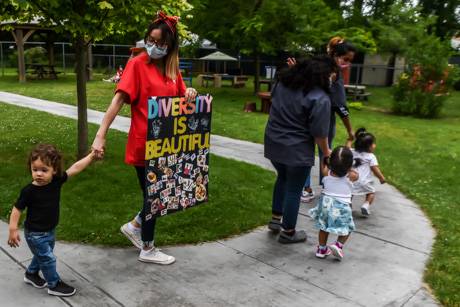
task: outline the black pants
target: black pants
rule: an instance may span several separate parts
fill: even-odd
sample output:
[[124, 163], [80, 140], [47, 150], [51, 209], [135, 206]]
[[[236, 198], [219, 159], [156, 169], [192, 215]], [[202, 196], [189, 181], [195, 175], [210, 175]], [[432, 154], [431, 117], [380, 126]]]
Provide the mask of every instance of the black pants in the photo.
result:
[[273, 192], [272, 209], [272, 213], [275, 215], [283, 215], [282, 223], [282, 227], [287, 230], [291, 230], [296, 228], [296, 224], [299, 211], [299, 207], [302, 190], [304, 184], [307, 176], [310, 172], [312, 166], [299, 166], [295, 167], [272, 161], [271, 161], [277, 172], [277, 177]]
[[154, 217], [146, 221], [145, 218], [146, 215], [145, 212], [147, 196], [146, 191], [145, 167], [135, 166], [136, 171], [139, 183], [143, 193], [143, 204], [139, 214], [142, 220], [141, 227], [141, 237], [143, 242], [152, 242], [154, 239], [154, 235], [156, 222], [156, 218]]

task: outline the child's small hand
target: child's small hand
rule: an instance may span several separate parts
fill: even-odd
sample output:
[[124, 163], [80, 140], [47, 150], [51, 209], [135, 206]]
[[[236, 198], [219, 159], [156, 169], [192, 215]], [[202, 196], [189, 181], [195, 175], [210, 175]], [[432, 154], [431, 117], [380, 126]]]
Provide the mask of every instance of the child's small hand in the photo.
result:
[[91, 147], [92, 151], [94, 151], [96, 156], [97, 160], [102, 160], [104, 156], [105, 148], [105, 144], [106, 142], [105, 137], [100, 136], [96, 135], [96, 136]]
[[348, 178], [349, 176], [350, 181], [354, 182], [358, 180], [359, 178], [359, 173], [355, 170], [351, 169], [348, 173]]
[[383, 178], [384, 179], [380, 179], [380, 183], [383, 184], [387, 183], [385, 182], [387, 181]]
[[89, 154], [88, 153], [88, 157], [91, 159], [91, 163], [96, 162], [94, 161], [99, 161], [103, 160], [103, 156], [98, 155], [98, 152], [94, 149], [92, 148]]
[[93, 149], [91, 149], [90, 153], [88, 155], [91, 159], [93, 161], [98, 160], [98, 159], [96, 155], [96, 151]]
[[11, 247], [19, 247], [19, 244], [21, 240], [20, 238], [19, 231], [16, 229], [10, 229], [9, 233], [8, 244]]

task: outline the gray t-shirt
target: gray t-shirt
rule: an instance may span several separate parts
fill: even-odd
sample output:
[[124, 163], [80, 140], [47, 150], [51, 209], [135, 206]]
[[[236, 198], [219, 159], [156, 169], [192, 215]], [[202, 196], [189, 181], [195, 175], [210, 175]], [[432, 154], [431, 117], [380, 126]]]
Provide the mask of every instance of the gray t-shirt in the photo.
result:
[[286, 87], [282, 83], [277, 83], [272, 92], [272, 104], [268, 121], [265, 132], [265, 140], [264, 153], [265, 157], [275, 162], [293, 166], [310, 166], [314, 165], [315, 137], [328, 137], [331, 114], [331, 104], [329, 95], [319, 88], [315, 88], [305, 95], [302, 90], [293, 90]]

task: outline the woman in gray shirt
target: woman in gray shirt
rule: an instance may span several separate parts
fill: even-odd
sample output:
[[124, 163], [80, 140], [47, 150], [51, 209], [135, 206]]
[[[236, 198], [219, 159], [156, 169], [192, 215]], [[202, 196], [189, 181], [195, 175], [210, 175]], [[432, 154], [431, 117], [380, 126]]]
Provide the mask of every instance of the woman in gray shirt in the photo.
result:
[[269, 229], [275, 232], [282, 230], [279, 237], [279, 243], [293, 243], [306, 241], [306, 231], [295, 231], [299, 206], [300, 198], [306, 178], [314, 164], [314, 156], [315, 142], [322, 149], [325, 157], [329, 157], [328, 137], [331, 113], [331, 104], [329, 95], [331, 75], [337, 71], [337, 64], [329, 57], [315, 57], [311, 59], [301, 60], [295, 65], [280, 72], [272, 93], [272, 104], [268, 121], [265, 132], [265, 142], [264, 149], [265, 157], [271, 161], [277, 171], [277, 177], [273, 193], [272, 208], [272, 219], [269, 224]]
[[[336, 132], [336, 114], [340, 117], [347, 132], [349, 140], [354, 140], [354, 135], [348, 110], [344, 82], [340, 69], [331, 83], [330, 97], [331, 99], [331, 117], [328, 137], [329, 147], [332, 147], [332, 143]], [[327, 48], [328, 55], [339, 65], [349, 65], [353, 59], [356, 52], [356, 50], [354, 46], [340, 37], [333, 37], [329, 42]], [[314, 198], [314, 194], [311, 188], [311, 180], [309, 175], [306, 180], [300, 201], [309, 202]], [[322, 183], [322, 174], [321, 171], [319, 172], [320, 184]], [[322, 152], [320, 148], [319, 153], [320, 160], [322, 156]]]

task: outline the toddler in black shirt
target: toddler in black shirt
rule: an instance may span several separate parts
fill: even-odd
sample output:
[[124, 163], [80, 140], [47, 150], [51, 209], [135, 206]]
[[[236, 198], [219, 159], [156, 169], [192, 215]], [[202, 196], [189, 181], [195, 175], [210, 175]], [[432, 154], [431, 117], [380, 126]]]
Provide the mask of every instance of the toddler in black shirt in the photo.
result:
[[[61, 155], [53, 145], [45, 144], [38, 144], [30, 154], [28, 162], [33, 181], [22, 189], [19, 197], [12, 210], [10, 218], [8, 244], [12, 247], [18, 247], [20, 240], [18, 224], [22, 210], [28, 208], [24, 225], [24, 235], [27, 243], [33, 255], [32, 261], [26, 270], [24, 278], [25, 282], [37, 288], [48, 288], [48, 294], [59, 296], [70, 296], [76, 294], [76, 289], [68, 285], [61, 280], [56, 270], [56, 258], [53, 252], [55, 241], [55, 228], [58, 224], [59, 214], [60, 193], [62, 185], [66, 182], [68, 177], [74, 176], [84, 170], [94, 160], [94, 153], [92, 152], [82, 159], [73, 164], [70, 168], [63, 172]], [[44, 280], [39, 274], [40, 270], [43, 274]]]

